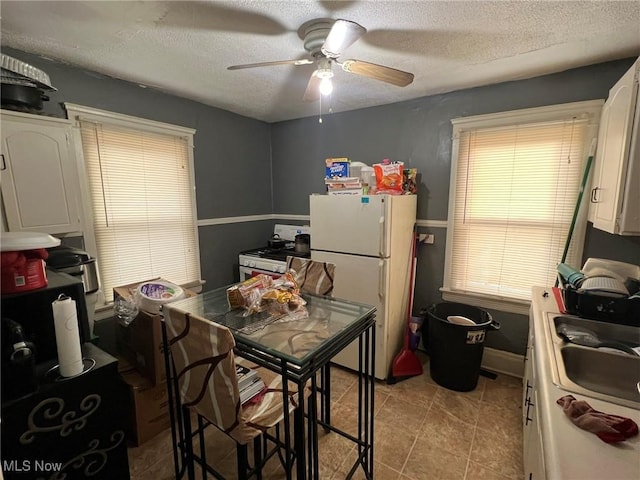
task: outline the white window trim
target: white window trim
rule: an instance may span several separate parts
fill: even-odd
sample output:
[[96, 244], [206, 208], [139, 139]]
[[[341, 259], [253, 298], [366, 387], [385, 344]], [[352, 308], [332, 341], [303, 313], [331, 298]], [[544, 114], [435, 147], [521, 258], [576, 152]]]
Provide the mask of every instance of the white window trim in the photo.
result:
[[70, 103], [64, 103], [68, 118], [78, 125], [80, 119], [84, 119], [97, 122], [104, 121], [121, 126], [142, 129], [156, 133], [170, 133], [187, 138], [196, 134], [195, 129], [175, 125], [146, 119], [93, 108]]
[[[67, 112], [67, 118], [73, 122], [77, 168], [80, 180], [81, 212], [81, 223], [83, 231], [85, 249], [92, 257], [97, 258], [97, 247], [93, 225], [92, 205], [88, 179], [86, 171], [83, 150], [82, 139], [79, 131], [81, 119], [96, 122], [108, 122], [119, 126], [144, 130], [150, 132], [165, 134], [170, 133], [184, 138], [188, 146], [188, 159], [192, 186], [193, 222], [196, 241], [196, 258], [200, 259], [198, 227], [195, 186], [195, 174], [193, 152], [194, 145], [193, 138], [197, 130], [175, 125], [117, 113], [65, 102], [64, 106]], [[103, 320], [112, 316], [112, 304], [106, 304], [104, 293], [100, 288], [96, 306], [95, 320]]]
[[441, 286], [442, 296], [444, 300], [452, 302], [463, 303], [469, 304], [477, 307], [506, 312], [524, 315], [528, 315], [530, 308], [530, 302], [528, 301], [488, 295], [481, 295], [476, 293], [463, 291], [455, 291]]
[[[453, 128], [450, 181], [444, 274], [444, 285], [440, 289], [444, 300], [465, 303], [485, 308], [524, 315], [528, 315], [530, 306], [529, 301], [508, 298], [500, 296], [451, 289], [451, 247], [453, 243], [454, 225], [453, 213], [455, 208], [455, 188], [457, 177], [457, 165], [458, 161], [460, 132], [474, 128], [490, 128], [509, 127], [519, 123], [529, 123], [549, 121], [561, 116], [583, 113], [590, 118], [589, 126], [590, 131], [587, 136], [589, 144], [597, 136], [600, 114], [604, 100], [595, 100], [555, 105], [457, 118], [452, 119]], [[586, 223], [588, 204], [588, 199], [583, 197], [577, 222]], [[574, 232], [574, 236], [578, 236], [579, 255], [581, 256], [584, 240], [584, 232]], [[585, 145], [585, 151], [588, 151], [588, 145]], [[584, 189], [588, 191], [589, 184]], [[591, 173], [589, 180], [593, 177]]]

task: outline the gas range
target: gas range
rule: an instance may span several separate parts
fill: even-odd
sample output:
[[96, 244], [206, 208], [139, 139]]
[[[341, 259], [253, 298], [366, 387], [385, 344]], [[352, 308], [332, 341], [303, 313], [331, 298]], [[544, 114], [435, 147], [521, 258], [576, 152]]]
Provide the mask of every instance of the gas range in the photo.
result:
[[310, 258], [310, 253], [295, 252], [294, 243], [295, 235], [302, 233], [309, 233], [309, 227], [294, 226], [288, 225], [275, 225], [274, 229], [274, 233], [288, 242], [283, 248], [271, 248], [267, 246], [241, 252], [240, 251], [239, 258], [240, 282], [261, 273], [278, 276], [286, 271], [286, 261], [288, 256], [293, 256], [305, 258]]
[[287, 256], [293, 256], [306, 258], [310, 258], [310, 253], [305, 253], [295, 252], [293, 247], [287, 247], [280, 249], [271, 249], [265, 246], [265, 248], [246, 251], [239, 253], [239, 265], [242, 267], [248, 267], [254, 269], [264, 270], [269, 272], [284, 273], [286, 268], [286, 264]]

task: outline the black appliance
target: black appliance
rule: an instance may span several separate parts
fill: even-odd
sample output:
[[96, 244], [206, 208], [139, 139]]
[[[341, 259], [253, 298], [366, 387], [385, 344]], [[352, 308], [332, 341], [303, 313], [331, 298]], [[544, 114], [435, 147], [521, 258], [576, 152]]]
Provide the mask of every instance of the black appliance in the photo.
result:
[[[21, 327], [24, 336], [34, 345], [38, 363], [57, 359], [57, 352], [52, 304], [61, 294], [71, 297], [76, 303], [76, 309], [81, 343], [90, 341], [89, 327], [84, 289], [82, 281], [76, 277], [47, 269], [47, 286], [42, 288], [20, 293], [2, 295], [1, 306], [2, 317], [10, 319], [18, 323]], [[3, 352], [3, 360], [5, 357], [5, 352]]]
[[50, 78], [45, 72], [17, 59], [3, 53], [0, 56], [0, 65], [1, 69], [0, 76], [1, 86], [0, 93], [2, 108], [30, 113], [40, 114], [43, 107], [43, 101], [49, 101], [49, 97], [44, 92], [57, 90], [51, 84]]
[[285, 262], [288, 256], [300, 257], [301, 258], [310, 258], [310, 252], [304, 252], [296, 251], [294, 246], [288, 246], [280, 248], [275, 248], [267, 246], [267, 247], [240, 252], [240, 255], [245, 255]]
[[[2, 295], [2, 399], [1, 422], [2, 467], [5, 480], [47, 479], [129, 479], [129, 471], [125, 433], [127, 410], [121, 407], [129, 403], [129, 390], [118, 372], [116, 359], [89, 342], [89, 329], [83, 284], [80, 278], [47, 269], [48, 286], [26, 292]], [[82, 374], [71, 377], [62, 377], [59, 372], [52, 304], [62, 293], [76, 301], [76, 307], [84, 367]]]
[[1, 372], [2, 398], [17, 398], [36, 390], [37, 386], [36, 369], [36, 353], [34, 344], [28, 340], [21, 325], [13, 319], [2, 317], [2, 367]]
[[46, 263], [48, 268], [80, 278], [82, 281], [84, 288], [86, 294], [95, 293], [99, 288], [99, 284], [96, 265], [96, 259], [91, 257], [89, 253], [77, 248], [66, 246], [59, 246], [48, 249], [48, 256]]

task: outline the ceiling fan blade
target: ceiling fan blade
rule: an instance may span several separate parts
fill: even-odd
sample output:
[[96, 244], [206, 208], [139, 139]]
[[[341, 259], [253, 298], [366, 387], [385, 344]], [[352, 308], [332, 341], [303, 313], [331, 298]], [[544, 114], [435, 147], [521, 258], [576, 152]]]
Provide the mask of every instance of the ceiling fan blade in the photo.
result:
[[329, 32], [321, 49], [322, 53], [327, 56], [333, 58], [339, 57], [342, 53], [346, 49], [366, 33], [366, 29], [357, 23], [348, 20], [338, 19], [334, 23]]
[[320, 97], [320, 92], [319, 88], [321, 80], [314, 72], [311, 76], [308, 83], [303, 97], [303, 101], [308, 102], [312, 102], [317, 101]]
[[162, 8], [166, 9], [166, 13], [154, 23], [160, 27], [202, 30], [208, 32], [213, 31], [221, 31], [274, 36], [289, 33], [288, 27], [278, 20], [278, 16], [271, 16], [249, 11], [230, 5], [224, 5], [223, 2], [197, 1], [195, 2], [166, 2]]
[[349, 59], [340, 64], [344, 71], [386, 82], [394, 85], [403, 87], [409, 85], [414, 80], [414, 75], [411, 73], [384, 66], [358, 60]]
[[234, 70], [251, 68], [258, 67], [280, 65], [303, 65], [312, 64], [315, 62], [310, 59], [301, 59], [297, 60], [286, 60], [280, 61], [262, 62], [249, 64], [235, 65], [227, 67], [228, 70]]

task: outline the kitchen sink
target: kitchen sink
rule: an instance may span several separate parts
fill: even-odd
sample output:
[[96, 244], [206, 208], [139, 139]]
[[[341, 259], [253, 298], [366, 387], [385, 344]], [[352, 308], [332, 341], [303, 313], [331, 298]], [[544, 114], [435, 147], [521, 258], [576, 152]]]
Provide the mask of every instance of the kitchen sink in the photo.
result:
[[636, 327], [591, 320], [578, 317], [554, 314], [549, 314], [547, 326], [549, 353], [555, 367], [552, 371], [553, 381], [559, 387], [570, 392], [577, 393], [633, 408], [640, 409], [640, 393], [638, 385], [640, 381], [640, 357], [607, 347], [600, 348], [578, 345], [568, 342], [557, 332], [558, 326], [564, 324], [570, 328], [585, 329], [595, 334], [599, 339], [608, 344], [623, 343], [630, 345], [640, 345], [640, 328]]
[[561, 348], [561, 352], [565, 373], [570, 380], [588, 390], [640, 403], [640, 394], [637, 385], [640, 380], [640, 357], [623, 354], [603, 352], [595, 348], [568, 345]]

